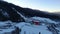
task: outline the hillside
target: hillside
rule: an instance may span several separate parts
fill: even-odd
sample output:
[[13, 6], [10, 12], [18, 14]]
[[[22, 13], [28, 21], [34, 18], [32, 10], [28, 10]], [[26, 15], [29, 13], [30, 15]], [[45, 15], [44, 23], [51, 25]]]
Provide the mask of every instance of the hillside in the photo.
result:
[[[15, 5], [11, 3], [9, 3], [5, 1], [0, 1], [0, 33], [2, 34], [2, 33], [6, 34], [10, 33], [11, 34], [48, 34], [46, 33], [53, 34], [60, 34], [60, 14], [57, 15], [56, 13], [51, 13], [42, 11], [29, 8], [25, 8]], [[8, 30], [9, 30], [9, 31], [8, 32]]]

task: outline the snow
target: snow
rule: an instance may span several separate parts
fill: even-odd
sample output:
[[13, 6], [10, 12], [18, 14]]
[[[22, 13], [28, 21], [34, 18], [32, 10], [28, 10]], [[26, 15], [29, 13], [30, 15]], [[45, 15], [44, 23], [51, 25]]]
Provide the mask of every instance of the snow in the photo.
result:
[[14, 8], [13, 7], [11, 8], [17, 12], [17, 14], [19, 14], [24, 20], [28, 19], [24, 16], [18, 11]]
[[[37, 17], [30, 17], [32, 18], [28, 18], [26, 22], [21, 22], [15, 25], [21, 29], [23, 30], [19, 33], [22, 34], [39, 34], [39, 32], [42, 34], [49, 34], [47, 33], [52, 34], [52, 32], [48, 30], [47, 26], [49, 26], [49, 24], [53, 23], [55, 24], [59, 23], [47, 18]], [[32, 20], [39, 21], [43, 24], [38, 25], [32, 24], [31, 23]], [[48, 24], [44, 24], [46, 23], [50, 23]]]
[[[36, 34], [40, 34], [38, 33], [41, 32], [41, 34], [48, 34], [46, 33], [52, 34], [52, 32], [48, 31], [46, 26], [42, 25], [31, 25], [30, 23], [26, 23], [22, 22], [16, 25], [16, 26], [20, 28], [21, 30], [22, 28], [21, 34], [25, 34], [26, 33], [27, 34], [34, 34], [32, 33]], [[25, 33], [24, 33], [24, 32], [25, 32]]]
[[21, 34], [22, 34], [25, 30], [26, 34], [30, 34], [30, 32], [33, 34], [34, 33], [35, 34], [39, 34], [40, 31], [41, 33], [42, 34], [47, 34], [47, 32], [49, 32], [49, 34], [50, 34], [52, 33], [46, 30], [46, 27], [44, 26], [37, 27], [36, 25], [34, 29], [34, 27], [24, 26], [22, 29], [22, 30]]
[[[56, 28], [56, 29], [60, 31], [60, 27]], [[58, 33], [60, 34], [60, 32]]]
[[10, 29], [0, 29], [1, 30], [0, 33], [0, 34], [7, 33], [14, 31], [16, 29], [8, 28]]
[[31, 17], [30, 19], [39, 21], [43, 23], [52, 23], [56, 24], [58, 23], [48, 18], [36, 17]]
[[[2, 26], [8, 25], [6, 24], [9, 23], [13, 25], [11, 26], [15, 26], [19, 28], [20, 30], [21, 28], [21, 30], [20, 34], [40, 34], [38, 33], [45, 34], [52, 34], [52, 32], [48, 30], [47, 25], [48, 27], [51, 22], [52, 23], [56, 24], [58, 23], [52, 20], [47, 18], [36, 17], [33, 17], [26, 19], [26, 22], [15, 23], [17, 24], [10, 22], [12, 21], [7, 20], [9, 21], [0, 22], [0, 27], [1, 27]], [[0, 28], [0, 32], [1, 33], [8, 32], [12, 32], [15, 28], [2, 29]], [[37, 21], [41, 21], [39, 22], [43, 24], [38, 25], [32, 24], [32, 20]], [[45, 24], [45, 23], [49, 23], [49, 24]], [[56, 29], [60, 30], [59, 28]], [[27, 22], [27, 20], [28, 20], [28, 21]], [[1, 30], [2, 30], [2, 31], [1, 32]], [[59, 33], [60, 33], [60, 32], [59, 31]]]
[[9, 15], [5, 10], [1, 9], [0, 8], [0, 12], [6, 17], [9, 17]]
[[7, 17], [9, 17], [8, 13], [4, 11], [5, 12], [2, 12], [3, 15]]
[[20, 28], [22, 28], [26, 25], [31, 25], [31, 24], [23, 22], [21, 22], [15, 25], [16, 26]]
[[8, 20], [9, 21], [2, 21], [4, 22], [0, 21], [0, 26], [8, 25], [6, 24], [8, 23], [12, 23], [12, 22]]
[[[4, 33], [10, 33], [15, 30], [15, 27], [13, 26], [12, 27], [8, 27], [10, 24], [13, 25], [13, 23], [11, 21], [8, 20], [8, 21], [3, 21], [4, 22], [0, 21], [0, 34], [4, 34]], [[6, 27], [4, 27], [5, 25]], [[8, 23], [9, 23], [9, 24]], [[12, 24], [11, 23], [12, 23]]]

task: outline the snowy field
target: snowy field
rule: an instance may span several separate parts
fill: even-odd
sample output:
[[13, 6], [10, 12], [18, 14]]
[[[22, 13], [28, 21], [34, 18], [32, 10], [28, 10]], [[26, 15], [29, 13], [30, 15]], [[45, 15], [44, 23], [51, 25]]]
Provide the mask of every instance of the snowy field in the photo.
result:
[[[0, 22], [0, 34], [5, 33], [7, 33], [5, 32], [12, 34], [10, 33], [16, 29], [14, 28], [17, 27], [22, 30], [18, 32], [21, 34], [60, 34], [60, 25], [57, 26], [58, 22], [56, 22], [46, 18], [34, 17], [32, 17], [28, 19], [27, 18], [26, 22], [14, 23], [10, 21]], [[33, 21], [37, 22], [35, 23], [31, 22]], [[37, 23], [38, 21], [38, 25]], [[14, 27], [14, 26], [15, 26], [16, 27]]]
[[[48, 31], [46, 26], [44, 25], [32, 25], [28, 23], [25, 23], [25, 24], [22, 22], [23, 23], [17, 24], [18, 27], [22, 29], [23, 30], [19, 33], [24, 34], [40, 34], [38, 33], [44, 34], [48, 34], [46, 33], [52, 34], [52, 32]], [[19, 25], [21, 24], [21, 26]]]

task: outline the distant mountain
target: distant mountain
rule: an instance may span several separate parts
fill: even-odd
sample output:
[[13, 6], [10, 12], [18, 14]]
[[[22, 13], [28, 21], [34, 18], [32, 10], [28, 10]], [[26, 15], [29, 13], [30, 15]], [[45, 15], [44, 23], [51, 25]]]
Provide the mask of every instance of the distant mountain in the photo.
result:
[[49, 18], [55, 20], [60, 20], [60, 15], [55, 14], [42, 11], [38, 10], [36, 10], [28, 8], [23, 8], [18, 6], [4, 1], [0, 1], [0, 21], [3, 21], [10, 20], [14, 22], [20, 22], [25, 20], [17, 13], [17, 12], [21, 13], [23, 16], [28, 17], [32, 17], [36, 16], [40, 17]]
[[60, 15], [60, 11], [58, 12], [53, 12], [56, 14]]

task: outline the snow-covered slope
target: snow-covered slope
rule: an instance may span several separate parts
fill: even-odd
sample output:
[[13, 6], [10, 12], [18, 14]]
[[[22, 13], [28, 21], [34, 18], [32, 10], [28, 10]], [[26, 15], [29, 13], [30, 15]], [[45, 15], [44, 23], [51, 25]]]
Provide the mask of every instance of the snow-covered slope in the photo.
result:
[[[52, 32], [48, 31], [46, 26], [44, 25], [32, 25], [29, 23], [25, 23], [25, 25], [22, 21], [21, 23], [16, 25], [18, 27], [23, 31], [19, 32], [22, 34], [40, 34], [38, 33], [44, 34], [48, 34], [46, 33], [52, 34]], [[23, 24], [23, 25], [22, 26], [22, 24]]]
[[[3, 30], [3, 31], [0, 31], [0, 33], [5, 33], [6, 32], [8, 33], [9, 32], [9, 33], [16, 29], [12, 27], [10, 29], [9, 24], [10, 26], [14, 26], [20, 28], [18, 29], [18, 32], [20, 32], [20, 34], [60, 34], [59, 30], [60, 31], [60, 25], [57, 26], [58, 22], [56, 22], [52, 20], [47, 18], [41, 18], [41, 17], [31, 17], [31, 18], [27, 18], [28, 21], [25, 21], [26, 22], [14, 23], [10, 21], [0, 22], [0, 27], [3, 27], [3, 29], [0, 28], [0, 30]], [[33, 23], [32, 21], [40, 21], [38, 22], [40, 24], [37, 25]], [[6, 27], [9, 29], [6, 29]], [[22, 31], [19, 31], [19, 29]], [[6, 26], [6, 27], [3, 26]], [[7, 30], [5, 31], [5, 30]], [[54, 22], [55, 22], [55, 23]], [[7, 26], [8, 25], [8, 26]], [[4, 29], [5, 28], [5, 29]], [[9, 30], [9, 31], [8, 31]]]
[[[13, 31], [13, 34], [60, 34], [60, 15], [58, 15], [50, 13], [37, 10], [33, 10], [28, 8], [23, 8], [10, 3], [4, 1], [0, 1], [0, 33], [3, 33], [8, 34], [8, 33], [11, 34]], [[7, 33], [5, 33], [6, 31]], [[59, 22], [58, 23], [58, 21], [59, 21]], [[15, 30], [15, 28], [16, 28], [16, 29]]]
[[[28, 20], [27, 23], [26, 22], [21, 22], [17, 24], [15, 26], [19, 27], [21, 29], [21, 32], [20, 32], [21, 34], [39, 34], [40, 33], [40, 34], [59, 34], [59, 32], [58, 32], [60, 30], [56, 29], [57, 27], [54, 26], [54, 24], [56, 25], [56, 24], [58, 24], [58, 22], [55, 22], [55, 21], [46, 18], [32, 17], [32, 19], [31, 20], [33, 20], [34, 19], [35, 21], [41, 21], [39, 23], [42, 23], [42, 24], [39, 25], [32, 24], [33, 22], [31, 21], [32, 23], [31, 23]], [[30, 18], [28, 19], [29, 20]], [[43, 22], [45, 22], [43, 23]], [[53, 23], [55, 23], [53, 24]], [[48, 23], [48, 24], [47, 24]], [[43, 25], [44, 24], [44, 25]]]

